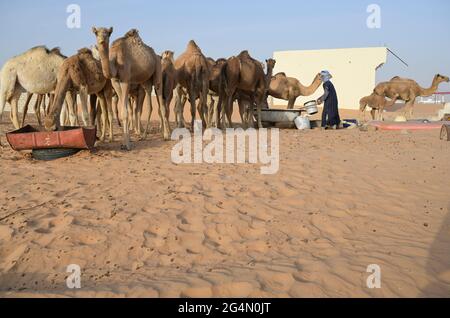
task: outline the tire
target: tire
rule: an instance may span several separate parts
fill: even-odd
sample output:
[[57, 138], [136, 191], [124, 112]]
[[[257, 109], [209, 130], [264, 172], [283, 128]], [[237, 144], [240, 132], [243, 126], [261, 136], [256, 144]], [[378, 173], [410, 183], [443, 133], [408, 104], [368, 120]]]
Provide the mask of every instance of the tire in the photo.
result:
[[71, 156], [79, 152], [80, 150], [81, 149], [61, 148], [53, 148], [49, 149], [34, 149], [32, 152], [32, 157], [37, 160], [48, 161], [57, 159]]

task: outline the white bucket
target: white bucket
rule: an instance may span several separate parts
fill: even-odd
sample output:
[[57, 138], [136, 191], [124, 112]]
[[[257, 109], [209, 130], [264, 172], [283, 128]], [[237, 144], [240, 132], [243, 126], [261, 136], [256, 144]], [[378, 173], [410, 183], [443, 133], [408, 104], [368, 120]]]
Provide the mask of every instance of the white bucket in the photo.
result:
[[306, 103], [305, 102], [304, 107], [305, 109], [308, 114], [309, 115], [313, 115], [318, 113], [317, 101], [310, 101]]
[[311, 125], [310, 121], [308, 117], [298, 116], [294, 121], [297, 128], [297, 129], [302, 130], [306, 130], [311, 129]]

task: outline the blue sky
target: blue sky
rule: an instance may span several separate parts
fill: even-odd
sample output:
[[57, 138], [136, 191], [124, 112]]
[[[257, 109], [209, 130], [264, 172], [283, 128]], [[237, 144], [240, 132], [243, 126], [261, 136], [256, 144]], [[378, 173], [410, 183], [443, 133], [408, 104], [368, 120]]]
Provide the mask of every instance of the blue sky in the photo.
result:
[[[253, 56], [261, 60], [271, 56], [277, 50], [381, 46], [386, 45], [409, 63], [408, 69], [390, 55], [388, 62], [378, 73], [378, 80], [384, 80], [396, 75], [411, 77], [427, 87], [435, 73], [450, 75], [450, 42], [447, 34], [450, 29], [450, 2], [446, 0], [340, 0], [303, 1], [295, 0], [228, 0], [224, 1], [204, 0], [173, 0], [169, 1], [135, 0], [51, 0], [29, 1], [0, 1], [0, 39], [3, 44], [0, 56], [1, 66], [9, 58], [37, 45], [60, 46], [65, 55], [71, 55], [79, 48], [92, 45], [95, 40], [91, 30], [92, 26], [114, 26], [113, 38], [123, 35], [129, 28], [138, 28], [143, 39], [158, 52], [168, 49], [174, 50], [176, 54], [183, 51], [188, 40], [195, 39], [206, 55], [216, 58], [234, 55], [247, 48]], [[81, 6], [81, 29], [66, 28], [66, 8], [71, 2]], [[366, 27], [367, 6], [373, 3], [380, 5], [382, 22], [381, 29], [370, 29]], [[441, 90], [450, 91], [450, 85], [441, 85]]]

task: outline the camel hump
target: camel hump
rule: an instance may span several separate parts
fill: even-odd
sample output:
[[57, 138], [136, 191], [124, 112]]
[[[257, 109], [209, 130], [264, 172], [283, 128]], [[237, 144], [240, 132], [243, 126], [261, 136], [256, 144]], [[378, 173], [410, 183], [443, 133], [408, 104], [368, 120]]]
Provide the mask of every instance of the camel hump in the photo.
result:
[[136, 29], [132, 29], [128, 31], [125, 35], [125, 37], [139, 37], [139, 31]]
[[282, 72], [280, 72], [276, 74], [272, 77], [282, 76], [286, 77], [286, 73]]
[[50, 54], [51, 51], [47, 48], [48, 47], [44, 45], [41, 45], [33, 47], [29, 50], [29, 52], [38, 51], [42, 51], [42, 50], [46, 52], [48, 54]]
[[251, 58], [250, 54], [249, 54], [248, 50], [246, 50], [242, 51], [239, 55], [239, 57]]
[[189, 50], [201, 52], [201, 50], [199, 46], [198, 46], [194, 40], [190, 40], [187, 47], [188, 49]]
[[78, 54], [87, 54], [92, 55], [92, 51], [88, 48], [82, 48], [78, 50]]

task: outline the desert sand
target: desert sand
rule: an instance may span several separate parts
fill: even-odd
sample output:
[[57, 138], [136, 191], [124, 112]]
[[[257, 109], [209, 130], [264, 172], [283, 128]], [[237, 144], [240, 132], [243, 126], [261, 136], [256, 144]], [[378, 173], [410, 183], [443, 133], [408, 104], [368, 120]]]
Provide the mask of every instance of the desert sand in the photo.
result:
[[[7, 146], [0, 150], [0, 297], [105, 297], [417, 297], [450, 297], [450, 142], [439, 141], [439, 132], [363, 132], [358, 130], [322, 131], [280, 130], [280, 171], [274, 175], [260, 175], [260, 165], [193, 164], [175, 165], [170, 161], [170, 151], [175, 142], [162, 142], [155, 120], [149, 140], [133, 143], [134, 149], [129, 153], [120, 151], [120, 132], [116, 126], [116, 143], [99, 144], [95, 153], [82, 152], [72, 157], [49, 162], [33, 161], [29, 155], [15, 152]], [[81, 289], [71, 290], [66, 287], [66, 268], [70, 263], [81, 266]], [[366, 282], [369, 274], [365, 271], [371, 263], [381, 267], [381, 289], [368, 289]], [[12, 128], [7, 113], [0, 125], [2, 144], [6, 143], [4, 133]]]

